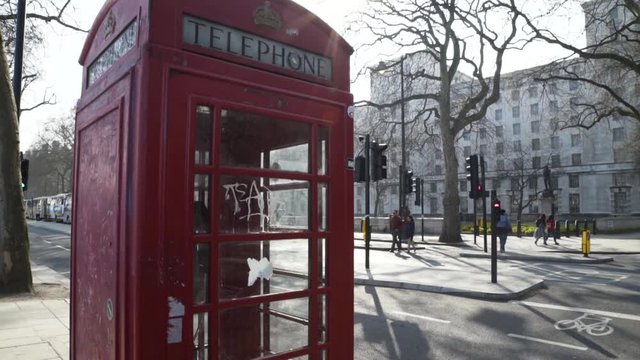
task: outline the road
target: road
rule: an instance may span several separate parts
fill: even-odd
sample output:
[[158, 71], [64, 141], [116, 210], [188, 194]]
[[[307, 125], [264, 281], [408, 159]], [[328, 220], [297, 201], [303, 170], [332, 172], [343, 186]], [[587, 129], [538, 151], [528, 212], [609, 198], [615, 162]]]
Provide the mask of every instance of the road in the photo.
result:
[[[546, 288], [535, 292], [523, 300], [507, 302], [475, 300], [447, 295], [379, 287], [355, 286], [355, 358], [364, 360], [377, 359], [584, 359], [640, 359], [640, 263], [640, 255], [615, 255], [615, 262], [593, 265], [513, 261], [500, 263], [500, 272], [504, 274], [518, 268], [545, 279]], [[70, 225], [29, 221], [32, 261], [40, 265], [45, 265], [64, 275], [69, 277]]]
[[587, 266], [581, 265], [538, 263], [511, 263], [512, 267], [524, 267], [537, 276], [544, 276], [547, 288], [536, 292], [522, 301], [500, 302], [482, 301], [444, 295], [378, 287], [356, 287], [355, 322], [356, 344], [355, 359], [602, 359], [640, 359], [640, 284], [638, 278], [640, 267], [639, 256], [630, 256], [617, 256], [614, 263]]

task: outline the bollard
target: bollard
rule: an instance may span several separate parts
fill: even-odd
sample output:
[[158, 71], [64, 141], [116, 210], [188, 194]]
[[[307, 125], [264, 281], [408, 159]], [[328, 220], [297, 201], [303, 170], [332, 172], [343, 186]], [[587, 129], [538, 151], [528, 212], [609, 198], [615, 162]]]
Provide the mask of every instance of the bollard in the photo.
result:
[[521, 221], [519, 218], [517, 221], [517, 237], [521, 238], [522, 236], [522, 232]]
[[581, 232], [580, 231], [580, 221], [576, 219], [574, 222], [575, 228], [575, 236], [580, 236]]
[[591, 222], [593, 222], [593, 225], [592, 234], [594, 234], [595, 236], [596, 232], [596, 219], [595, 219]]
[[583, 256], [587, 258], [590, 252], [590, 231], [586, 230], [582, 232], [582, 248]]
[[571, 235], [570, 224], [569, 220], [565, 220], [565, 237], [570, 237]]

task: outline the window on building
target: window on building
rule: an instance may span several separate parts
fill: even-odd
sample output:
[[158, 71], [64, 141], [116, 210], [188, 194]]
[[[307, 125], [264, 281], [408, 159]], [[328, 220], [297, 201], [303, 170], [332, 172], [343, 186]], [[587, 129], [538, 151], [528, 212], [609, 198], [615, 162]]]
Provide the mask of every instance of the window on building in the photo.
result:
[[554, 113], [557, 113], [559, 110], [558, 106], [558, 102], [555, 100], [553, 100], [549, 102], [550, 107], [550, 111]]
[[550, 180], [551, 184], [551, 188], [554, 189], [558, 189], [559, 187], [559, 180], [558, 176], [552, 176]]
[[479, 136], [480, 134], [480, 139], [486, 139], [487, 136], [487, 132], [486, 128], [481, 128], [480, 131]]
[[496, 143], [496, 154], [498, 155], [502, 155], [504, 152], [504, 143], [500, 142], [501, 143]]
[[504, 168], [504, 160], [502, 159], [498, 159], [496, 163], [497, 169], [498, 170], [504, 170], [505, 166]]
[[538, 169], [541, 168], [541, 158], [538, 156], [534, 156], [532, 159], [532, 166], [534, 169]]
[[634, 154], [627, 149], [628, 148], [622, 147], [618, 147], [613, 149], [614, 162], [618, 163], [620, 162], [624, 162], [631, 161], [633, 157], [632, 154]]
[[580, 134], [572, 134], [571, 137], [571, 145], [572, 147], [576, 147], [580, 145], [581, 141], [581, 137]]
[[520, 135], [520, 123], [515, 123], [512, 125], [513, 135], [515, 136]]
[[578, 89], [579, 85], [578, 81], [574, 80], [570, 80], [569, 83], [569, 89], [572, 91], [574, 91]]
[[560, 147], [560, 138], [557, 136], [551, 136], [550, 141], [551, 139], [551, 148], [554, 149], [559, 149]]
[[534, 190], [538, 188], [538, 182], [537, 184], [538, 178], [536, 175], [530, 175], [528, 178], [528, 187], [530, 190]]
[[466, 214], [468, 213], [469, 199], [469, 198], [465, 196], [461, 196], [460, 199], [460, 210], [461, 212]]
[[495, 131], [496, 129], [496, 136], [498, 137], [502, 137], [503, 135], [503, 126], [496, 126]]
[[518, 178], [516, 177], [514, 177], [510, 179], [511, 185], [511, 190], [514, 191], [519, 191], [520, 189], [520, 183]]
[[578, 105], [578, 97], [570, 97], [570, 106], [573, 107], [577, 105]]
[[469, 146], [464, 146], [463, 150], [463, 154], [465, 158], [470, 156], [471, 154], [471, 147]]
[[579, 188], [579, 175], [577, 174], [570, 174], [569, 177], [569, 187], [572, 188]]
[[364, 195], [364, 191], [363, 187], [359, 186], [357, 186], [356, 189], [357, 197], [362, 197]]
[[520, 93], [518, 89], [515, 89], [511, 91], [511, 100], [519, 100], [520, 98]]
[[513, 141], [513, 150], [516, 152], [520, 152], [521, 150], [521, 144], [520, 140], [517, 140]]
[[530, 105], [530, 115], [534, 116], [537, 115], [538, 115], [539, 110], [538, 103], [535, 103]]
[[529, 97], [537, 97], [537, 87], [533, 86], [531, 87], [529, 87], [528, 90]]
[[434, 197], [433, 197], [429, 199], [430, 211], [431, 214], [437, 214], [438, 212], [438, 199]]
[[442, 158], [442, 151], [438, 150], [435, 153], [435, 159], [437, 160], [441, 160]]
[[580, 212], [580, 198], [579, 194], [569, 194], [569, 212], [573, 214], [581, 213]]
[[614, 186], [627, 186], [631, 184], [631, 180], [629, 174], [622, 174], [616, 173], [618, 174], [613, 174], [613, 182]]
[[442, 166], [440, 165], [435, 165], [435, 175], [441, 175], [442, 173]]
[[535, 151], [540, 150], [541, 146], [540, 143], [540, 139], [538, 138], [534, 138], [536, 139], [532, 139], [532, 150]]
[[391, 189], [391, 195], [392, 195], [396, 196], [398, 193], [398, 189], [399, 191], [398, 187], [394, 186], [392, 186]]
[[519, 118], [520, 114], [520, 108], [519, 106], [516, 106], [512, 107], [512, 117], [515, 118]]
[[497, 178], [492, 180], [492, 189], [496, 190], [500, 189], [501, 182], [499, 178]]
[[471, 140], [470, 139], [470, 132], [466, 131], [464, 131], [463, 134], [463, 139], [467, 141]]
[[551, 83], [550, 82], [549, 87], [550, 90], [549, 90], [551, 94], [557, 94], [557, 84], [555, 83]]
[[559, 155], [556, 154], [551, 156], [551, 167], [552, 167], [556, 168], [561, 166], [561, 164], [560, 155]]
[[480, 154], [482, 155], [486, 155], [487, 153], [487, 146], [486, 144], [482, 144], [481, 146], [480, 144]]
[[530, 214], [535, 214], [539, 213], [539, 209], [537, 199], [537, 195], [529, 195], [528, 198], [528, 204], [529, 202], [528, 210]]
[[437, 184], [436, 182], [432, 182], [431, 184], [430, 182], [430, 192], [433, 193], [437, 193]]
[[540, 131], [540, 121], [532, 121], [530, 125], [531, 125], [531, 132], [535, 134], [539, 133]]
[[467, 188], [468, 181], [466, 180], [462, 180], [464, 181], [459, 181], [459, 188], [461, 192], [464, 192], [468, 191]]
[[613, 141], [615, 142], [624, 141], [625, 137], [624, 127], [617, 127], [617, 128], [613, 128]]
[[581, 154], [579, 153], [575, 153], [577, 154], [572, 154], [572, 164], [573, 166], [577, 166], [581, 165]]
[[498, 121], [502, 121], [502, 117], [503, 113], [502, 114], [502, 109], [496, 109], [495, 112], [495, 120]]
[[631, 208], [630, 199], [629, 195], [627, 191], [616, 191], [613, 196], [614, 202], [614, 207], [613, 211], [617, 214], [626, 214], [630, 213]]

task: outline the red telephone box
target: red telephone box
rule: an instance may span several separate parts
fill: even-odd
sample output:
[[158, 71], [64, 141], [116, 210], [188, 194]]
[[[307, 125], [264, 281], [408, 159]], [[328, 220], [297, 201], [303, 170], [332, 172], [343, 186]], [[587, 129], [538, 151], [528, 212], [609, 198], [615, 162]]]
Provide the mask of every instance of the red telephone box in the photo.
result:
[[74, 194], [72, 273], [71, 358], [76, 359], [349, 359], [353, 357], [353, 327], [352, 174], [348, 164], [352, 154], [353, 123], [350, 116], [349, 69], [350, 46], [324, 22], [292, 1], [112, 0], [105, 4], [92, 27], [80, 59], [85, 71], [77, 110]]

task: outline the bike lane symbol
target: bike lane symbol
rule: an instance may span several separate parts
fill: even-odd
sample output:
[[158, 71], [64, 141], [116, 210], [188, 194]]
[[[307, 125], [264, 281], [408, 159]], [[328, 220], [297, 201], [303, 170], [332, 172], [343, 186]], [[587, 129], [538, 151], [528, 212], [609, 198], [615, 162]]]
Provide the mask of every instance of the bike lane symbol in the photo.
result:
[[585, 313], [578, 318], [571, 320], [570, 319], [557, 321], [554, 325], [555, 329], [563, 331], [575, 329], [579, 332], [586, 331], [589, 335], [596, 336], [605, 336], [613, 333], [614, 329], [610, 326], [608, 324], [612, 319], [603, 316], [587, 313]]

